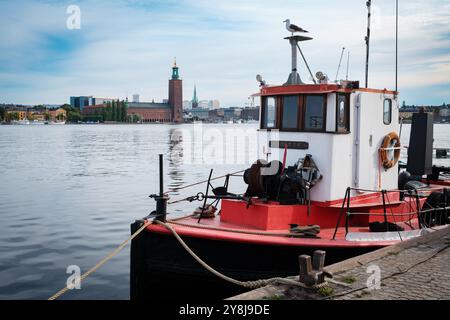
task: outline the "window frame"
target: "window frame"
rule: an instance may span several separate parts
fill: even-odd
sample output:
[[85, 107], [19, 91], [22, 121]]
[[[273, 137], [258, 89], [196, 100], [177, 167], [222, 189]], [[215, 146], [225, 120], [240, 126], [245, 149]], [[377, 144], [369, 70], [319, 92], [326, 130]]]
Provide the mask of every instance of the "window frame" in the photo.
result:
[[[336, 93], [336, 106], [335, 125], [335, 129], [336, 133], [349, 133], [350, 131], [350, 95], [346, 93]], [[345, 110], [344, 114], [345, 118], [344, 123], [345, 121], [345, 128], [339, 126], [339, 116], [340, 112], [339, 107], [339, 100], [340, 96], [345, 98], [344, 103]]]
[[[261, 110], [260, 129], [268, 130], [272, 130], [280, 128], [279, 127], [279, 108], [280, 110], [279, 101], [279, 97], [277, 96], [264, 96], [262, 97], [261, 106], [262, 106]], [[266, 119], [267, 109], [267, 101], [269, 98], [273, 98], [275, 102], [274, 106], [275, 108], [275, 119], [274, 127], [267, 127]]]
[[[385, 98], [383, 101], [383, 106], [382, 110], [383, 112], [382, 117], [384, 126], [385, 125], [391, 125], [392, 121], [392, 105], [393, 107], [392, 99], [388, 98]], [[389, 101], [389, 123], [386, 123], [385, 119], [385, 115], [386, 111], [385, 112], [386, 101]]]
[[[327, 99], [328, 95], [326, 94], [303, 94], [303, 108], [302, 125], [301, 132], [326, 132], [327, 112]], [[310, 128], [306, 129], [305, 121], [306, 119], [307, 101], [307, 97], [310, 96], [322, 96], [323, 100], [323, 108], [322, 115], [323, 117], [322, 128], [318, 129], [312, 129]]]
[[[281, 96], [280, 106], [281, 111], [280, 118], [280, 131], [291, 132], [300, 132], [301, 130], [301, 123], [302, 115], [301, 117], [303, 103], [301, 102], [302, 98], [302, 95], [296, 94], [286, 95]], [[284, 98], [286, 97], [296, 97], [297, 99], [297, 113], [296, 126], [293, 128], [284, 128], [283, 126], [284, 108]]]
[[[261, 96], [261, 105], [260, 130], [278, 130], [281, 132], [300, 132], [323, 133], [336, 133], [326, 131], [327, 125], [327, 115], [328, 93], [298, 93], [300, 94], [274, 95]], [[323, 114], [322, 112], [323, 120], [322, 127], [318, 129], [305, 129], [306, 104], [308, 96], [321, 96], [323, 99]], [[297, 128], [282, 128], [282, 120], [284, 108], [283, 107], [283, 98], [290, 95], [290, 96], [298, 96]], [[271, 128], [266, 127], [267, 99], [269, 98], [275, 98], [275, 126]]]

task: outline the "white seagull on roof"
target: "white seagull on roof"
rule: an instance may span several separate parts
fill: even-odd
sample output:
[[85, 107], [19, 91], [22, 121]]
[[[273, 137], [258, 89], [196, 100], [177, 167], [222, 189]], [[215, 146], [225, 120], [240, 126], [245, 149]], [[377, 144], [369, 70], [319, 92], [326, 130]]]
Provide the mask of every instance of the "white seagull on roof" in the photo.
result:
[[295, 33], [293, 32], [300, 32], [307, 33], [308, 31], [301, 28], [293, 24], [291, 24], [289, 19], [286, 20], [282, 22], [286, 23], [286, 29], [293, 34]]

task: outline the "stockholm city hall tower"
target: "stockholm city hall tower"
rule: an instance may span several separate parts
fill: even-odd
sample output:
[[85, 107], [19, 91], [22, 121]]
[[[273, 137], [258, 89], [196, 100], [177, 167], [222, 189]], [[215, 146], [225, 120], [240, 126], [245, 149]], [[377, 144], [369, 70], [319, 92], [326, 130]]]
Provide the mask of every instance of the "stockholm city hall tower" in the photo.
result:
[[176, 58], [172, 68], [172, 76], [169, 82], [169, 104], [172, 110], [172, 118], [173, 122], [177, 123], [181, 123], [183, 120], [182, 110], [183, 106], [182, 87], [182, 81], [179, 76], [179, 69], [176, 63]]

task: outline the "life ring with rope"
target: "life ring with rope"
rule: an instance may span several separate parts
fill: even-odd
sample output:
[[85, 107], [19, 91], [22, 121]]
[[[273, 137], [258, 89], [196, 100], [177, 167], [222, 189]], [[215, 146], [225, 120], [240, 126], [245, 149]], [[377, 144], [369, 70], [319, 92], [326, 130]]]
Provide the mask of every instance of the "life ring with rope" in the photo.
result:
[[400, 149], [401, 145], [399, 135], [395, 132], [391, 132], [384, 137], [380, 150], [380, 160], [383, 166], [386, 170], [394, 167], [397, 163], [400, 157]]

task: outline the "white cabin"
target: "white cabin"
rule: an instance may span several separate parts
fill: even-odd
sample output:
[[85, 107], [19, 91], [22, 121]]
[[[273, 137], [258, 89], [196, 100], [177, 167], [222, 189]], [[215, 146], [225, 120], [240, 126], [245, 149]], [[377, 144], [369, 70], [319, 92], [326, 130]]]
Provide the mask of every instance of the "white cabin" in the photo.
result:
[[[311, 190], [311, 201], [330, 202], [344, 198], [347, 187], [371, 190], [396, 189], [398, 178], [398, 162], [391, 169], [385, 169], [380, 161], [380, 148], [386, 135], [399, 130], [398, 116], [399, 107], [395, 91], [360, 88], [358, 82], [342, 82], [342, 84], [300, 84], [264, 87], [261, 90], [260, 128], [258, 133], [260, 158], [268, 161], [277, 160], [283, 162], [286, 147], [286, 166], [293, 166], [308, 153], [312, 156], [323, 177]], [[364, 191], [352, 191], [352, 196], [360, 195]]]

